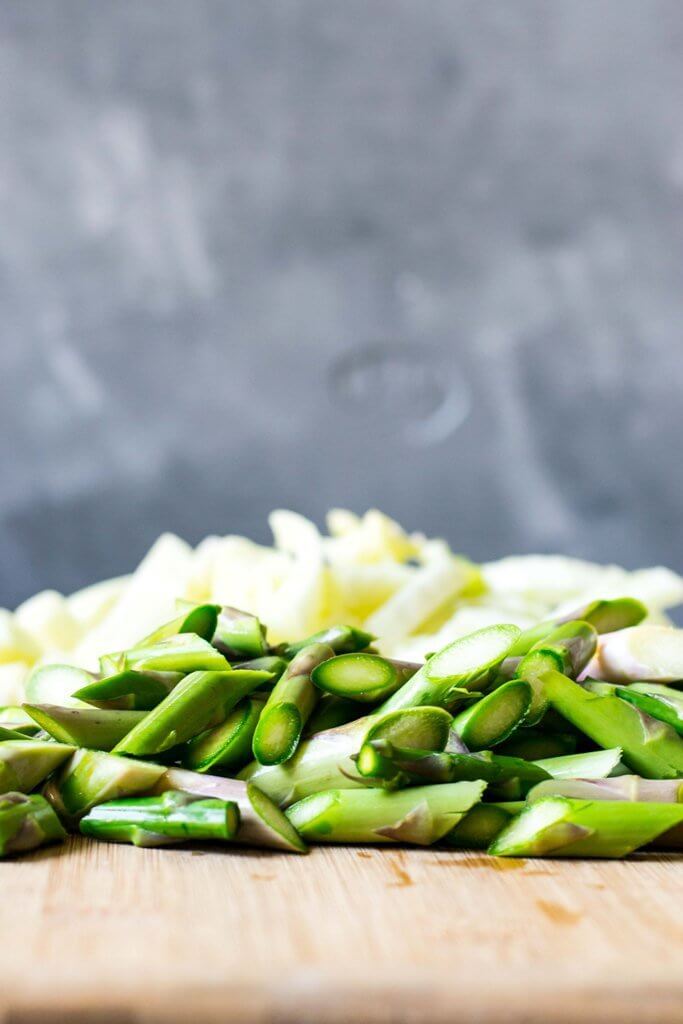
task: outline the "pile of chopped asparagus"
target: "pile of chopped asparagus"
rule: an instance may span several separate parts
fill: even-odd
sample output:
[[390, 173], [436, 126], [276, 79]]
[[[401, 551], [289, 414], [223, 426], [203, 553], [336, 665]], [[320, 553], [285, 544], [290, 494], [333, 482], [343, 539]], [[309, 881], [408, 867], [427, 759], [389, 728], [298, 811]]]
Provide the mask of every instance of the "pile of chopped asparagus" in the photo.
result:
[[249, 613], [212, 604], [183, 606], [177, 618], [127, 650], [102, 657], [98, 675], [65, 665], [42, 666], [28, 680], [24, 706], [0, 709], [0, 856], [8, 856], [63, 840], [68, 832], [139, 846], [162, 846], [187, 842], [238, 843], [304, 853], [309, 842], [440, 844], [505, 856], [621, 857], [645, 846], [683, 848], [683, 660], [679, 630], [639, 625], [647, 611], [636, 599], [598, 600], [559, 621], [546, 621], [526, 631], [505, 623], [481, 629], [432, 654], [424, 664], [393, 661], [374, 652], [372, 635], [344, 624], [299, 641], [271, 646], [263, 623]]

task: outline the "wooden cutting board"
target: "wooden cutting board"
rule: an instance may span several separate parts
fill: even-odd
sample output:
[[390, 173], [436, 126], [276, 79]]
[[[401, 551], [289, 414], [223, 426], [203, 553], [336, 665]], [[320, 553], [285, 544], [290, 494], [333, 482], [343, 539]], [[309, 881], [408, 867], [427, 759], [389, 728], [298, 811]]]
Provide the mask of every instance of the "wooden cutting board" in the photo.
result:
[[576, 1021], [651, 1024], [679, 1024], [683, 1019], [683, 857], [640, 856], [625, 862], [495, 860], [479, 855], [427, 850], [360, 848], [316, 849], [307, 857], [247, 851], [143, 850], [73, 839], [66, 845], [0, 864], [0, 1020], [5, 1024], [134, 1024], [205, 1024], [446, 1024], [564, 1024]]

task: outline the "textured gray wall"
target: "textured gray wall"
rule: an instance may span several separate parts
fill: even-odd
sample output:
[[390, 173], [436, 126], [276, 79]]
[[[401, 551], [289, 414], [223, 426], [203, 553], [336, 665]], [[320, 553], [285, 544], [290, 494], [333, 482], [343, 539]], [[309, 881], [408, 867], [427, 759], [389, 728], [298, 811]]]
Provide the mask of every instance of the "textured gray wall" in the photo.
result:
[[194, 540], [211, 531], [243, 531], [265, 538], [265, 515], [272, 506], [293, 506], [319, 519], [330, 504], [383, 507], [414, 527], [443, 533], [476, 558], [523, 550], [558, 550], [634, 565], [663, 560], [681, 569], [683, 322], [683, 5], [677, 0], [532, 0], [492, 2], [445, 0], [6, 0], [0, 7], [0, 602], [11, 604], [45, 584], [66, 589], [131, 567], [161, 529], [171, 528]]

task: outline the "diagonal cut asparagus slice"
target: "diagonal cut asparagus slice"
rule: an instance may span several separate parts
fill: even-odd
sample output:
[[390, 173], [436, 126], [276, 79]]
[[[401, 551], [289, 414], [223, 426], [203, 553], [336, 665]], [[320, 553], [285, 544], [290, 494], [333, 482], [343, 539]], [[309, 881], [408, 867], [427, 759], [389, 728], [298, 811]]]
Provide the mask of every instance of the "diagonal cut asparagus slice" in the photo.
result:
[[532, 688], [532, 696], [527, 718], [528, 725], [533, 725], [540, 721], [549, 706], [541, 680], [544, 673], [549, 670], [557, 670], [575, 680], [585, 668], [597, 648], [598, 635], [594, 627], [588, 623], [578, 620], [573, 620], [560, 626], [538, 644], [520, 661], [515, 673], [516, 677], [526, 680]]
[[683, 781], [644, 779], [635, 775], [624, 775], [611, 778], [565, 778], [559, 777], [541, 782], [532, 788], [527, 796], [527, 802], [533, 802], [549, 795], [565, 796], [576, 799], [666, 803], [683, 803]]
[[570, 722], [601, 746], [606, 747], [622, 746], [624, 762], [635, 771], [648, 778], [675, 778], [683, 775], [683, 740], [669, 726], [645, 714], [616, 696], [595, 694], [554, 670], [541, 678], [551, 705]]
[[628, 597], [615, 599], [595, 600], [565, 615], [542, 622], [523, 631], [509, 653], [510, 657], [524, 657], [535, 646], [543, 642], [558, 628], [573, 621], [579, 620], [593, 626], [598, 634], [604, 634], [616, 632], [638, 625], [647, 615], [647, 608], [638, 600]]
[[617, 696], [633, 705], [654, 718], [671, 726], [679, 735], [683, 735], [683, 693], [667, 686], [651, 683], [636, 683], [626, 687], [617, 687], [615, 692]]
[[602, 637], [596, 655], [586, 668], [585, 676], [616, 683], [627, 683], [633, 681], [648, 681], [664, 683], [674, 683], [683, 680], [683, 630], [666, 626], [643, 625]]
[[182, 614], [159, 628], [139, 641], [134, 647], [139, 648], [146, 648], [181, 634], [195, 634], [205, 641], [211, 641], [215, 632], [220, 609], [220, 605], [212, 604], [195, 605], [183, 602]]
[[155, 794], [173, 790], [179, 790], [192, 794], [234, 801], [238, 806], [240, 813], [240, 827], [236, 838], [238, 842], [259, 847], [269, 847], [292, 852], [307, 853], [307, 846], [280, 808], [255, 785], [240, 780], [202, 774], [177, 768], [169, 768], [156, 783], [151, 791]]
[[215, 798], [208, 798], [181, 792], [168, 791], [158, 796], [116, 800], [97, 805], [80, 821], [79, 827], [82, 834], [107, 841], [128, 842], [138, 846], [168, 845], [189, 841], [230, 841], [237, 835], [240, 821], [239, 811], [236, 802]]
[[306, 647], [313, 643], [322, 643], [331, 647], [336, 654], [353, 653], [364, 650], [371, 644], [374, 639], [373, 635], [357, 628], [346, 625], [337, 625], [322, 630], [302, 640], [286, 645], [284, 649], [284, 655], [288, 658], [292, 658]]
[[212, 644], [193, 633], [183, 633], [168, 637], [145, 646], [140, 646], [123, 653], [121, 669], [129, 669], [141, 672], [149, 671], [160, 672], [178, 672], [186, 674], [198, 671], [226, 671], [231, 667], [225, 658]]
[[66, 837], [66, 833], [52, 807], [42, 796], [35, 794], [29, 796], [19, 792], [10, 792], [0, 796], [0, 858], [34, 849], [51, 842], [61, 841]]
[[392, 711], [414, 706], [429, 705], [451, 707], [470, 691], [480, 691], [486, 688], [493, 671], [508, 654], [510, 649], [520, 634], [519, 628], [513, 625], [503, 624], [484, 628], [459, 639], [434, 654], [418, 672], [395, 693], [379, 707], [380, 712]]
[[364, 653], [354, 653], [333, 657], [319, 665], [313, 671], [311, 677], [315, 686], [329, 694], [363, 703], [377, 703], [392, 695], [422, 667], [419, 663], [396, 661], [372, 654]]
[[448, 739], [452, 718], [445, 710], [434, 707], [406, 708], [383, 715], [372, 715], [315, 735], [301, 744], [293, 758], [285, 764], [274, 766], [261, 766], [255, 761], [240, 773], [240, 777], [252, 781], [282, 807], [323, 789], [363, 787], [364, 781], [357, 773], [352, 758], [365, 743], [373, 739], [388, 738], [397, 745], [424, 750], [443, 750]]
[[74, 746], [40, 740], [26, 738], [22, 740], [8, 740], [0, 742], [0, 794], [13, 791], [30, 793], [74, 752]]
[[425, 786], [391, 792], [381, 789], [363, 789], [359, 790], [337, 789], [320, 792], [301, 800], [287, 811], [288, 818], [304, 838], [317, 842], [376, 843], [404, 842], [426, 846], [436, 842], [453, 829], [472, 806], [480, 800], [485, 787], [484, 782], [460, 782], [433, 786]]
[[206, 772], [213, 768], [219, 768], [225, 772], [239, 771], [251, 760], [253, 736], [266, 699], [261, 699], [251, 696], [239, 702], [222, 724], [192, 739], [181, 754], [180, 759], [184, 767], [200, 772]]
[[215, 630], [211, 641], [228, 659], [251, 659], [260, 658], [268, 654], [269, 647], [266, 638], [266, 629], [255, 615], [230, 606], [221, 606], [219, 612]]
[[75, 692], [94, 681], [94, 677], [88, 672], [68, 665], [54, 664], [39, 667], [30, 674], [25, 685], [25, 698], [32, 703], [47, 703], [73, 707], [80, 707], [85, 706], [83, 701], [74, 696]]
[[622, 751], [621, 747], [615, 747], [583, 753], [539, 759], [534, 762], [546, 771], [555, 779], [571, 779], [575, 778], [590, 779], [605, 779], [618, 769], [621, 763]]
[[517, 679], [504, 684], [482, 698], [455, 716], [453, 723], [453, 729], [471, 751], [487, 749], [506, 740], [524, 721], [530, 706], [532, 697], [532, 689], [529, 683], [522, 679]]
[[78, 750], [62, 768], [60, 772], [44, 787], [44, 795], [62, 817], [72, 821], [78, 819], [98, 804], [148, 791], [166, 771], [163, 766], [122, 757], [100, 751]]
[[269, 677], [267, 673], [244, 670], [233, 670], [222, 672], [196, 672], [186, 676], [179, 685], [115, 746], [114, 752], [137, 756], [155, 755], [187, 741], [205, 730], [221, 723], [236, 704]]
[[683, 822], [683, 805], [656, 803], [637, 803], [583, 800], [549, 796], [527, 805], [494, 840], [489, 849], [490, 853], [500, 856], [529, 857], [535, 856], [570, 857], [622, 857], [651, 842], [664, 832]]
[[150, 710], [160, 703], [183, 678], [183, 674], [178, 672], [158, 672], [126, 670], [89, 683], [74, 693], [74, 697], [91, 705], [111, 709], [134, 710]]
[[25, 709], [42, 729], [59, 742], [92, 749], [109, 751], [141, 721], [145, 718], [147, 712], [141, 711], [117, 710], [103, 710], [90, 707], [76, 708], [45, 704], [23, 704]]
[[470, 754], [413, 750], [396, 746], [387, 739], [374, 739], [364, 744], [355, 760], [359, 774], [364, 778], [372, 779], [379, 786], [382, 781], [392, 784], [392, 788], [418, 783], [440, 783], [479, 780], [496, 783], [512, 779], [536, 783], [550, 776], [544, 768], [521, 759], [500, 756], [488, 751]]
[[262, 765], [276, 765], [288, 761], [297, 749], [304, 727], [320, 696], [310, 677], [315, 668], [334, 656], [334, 651], [328, 644], [316, 643], [304, 648], [295, 655], [284, 673], [275, 685], [259, 718], [252, 744], [254, 756]]

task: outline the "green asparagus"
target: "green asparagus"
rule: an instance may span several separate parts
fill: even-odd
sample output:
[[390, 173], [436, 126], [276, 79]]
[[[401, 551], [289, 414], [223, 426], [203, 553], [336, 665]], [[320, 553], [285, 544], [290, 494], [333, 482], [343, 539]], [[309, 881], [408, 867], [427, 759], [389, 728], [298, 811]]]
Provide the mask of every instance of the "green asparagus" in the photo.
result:
[[417, 663], [394, 661], [373, 654], [355, 653], [333, 657], [319, 665], [313, 671], [311, 677], [314, 684], [326, 693], [364, 703], [377, 703], [392, 695], [420, 669], [421, 665]]
[[59, 742], [92, 749], [109, 751], [141, 721], [145, 718], [147, 712], [141, 711], [117, 710], [103, 710], [91, 707], [68, 707], [46, 704], [23, 704], [25, 709], [42, 729]]
[[0, 858], [34, 849], [48, 843], [62, 841], [67, 835], [52, 807], [43, 797], [37, 794], [28, 796], [21, 792], [9, 792], [0, 796]]
[[531, 685], [521, 678], [504, 684], [454, 716], [453, 729], [471, 751], [487, 749], [505, 741], [524, 721], [531, 703], [532, 691]]
[[441, 783], [478, 780], [496, 784], [510, 779], [521, 779], [531, 784], [536, 783], [549, 777], [550, 773], [543, 767], [520, 759], [501, 756], [488, 751], [470, 754], [413, 750], [399, 747], [386, 739], [376, 739], [365, 742], [355, 760], [359, 775], [374, 780], [377, 786], [380, 779], [397, 787], [418, 783]]
[[264, 699], [252, 696], [239, 702], [223, 723], [191, 740], [180, 759], [184, 767], [200, 772], [206, 772], [213, 768], [232, 772], [239, 771], [251, 760], [253, 736], [265, 703]]
[[307, 723], [302, 737], [308, 738], [314, 734], [339, 727], [367, 714], [367, 708], [357, 702], [323, 693]]
[[284, 646], [283, 652], [286, 657], [291, 659], [306, 647], [314, 643], [321, 643], [331, 647], [335, 654], [355, 653], [365, 650], [375, 638], [370, 634], [357, 628], [346, 625], [338, 625], [320, 631], [302, 640]]
[[97, 805], [79, 822], [81, 834], [108, 841], [127, 842], [144, 847], [166, 845], [189, 841], [231, 841], [238, 833], [240, 816], [237, 803], [216, 798], [208, 798], [180, 792], [169, 791], [159, 796], [116, 800]]
[[88, 684], [75, 692], [74, 697], [91, 705], [109, 709], [150, 710], [158, 705], [184, 677], [181, 672], [162, 672], [125, 670]]
[[68, 758], [75, 750], [74, 746], [35, 739], [25, 738], [21, 740], [7, 740], [0, 742], [0, 794], [13, 791], [29, 793], [35, 788]]
[[222, 606], [219, 611], [215, 631], [212, 638], [212, 643], [229, 659], [261, 658], [268, 653], [268, 646], [266, 638], [266, 630], [257, 617], [251, 614], [229, 606]]
[[76, 752], [53, 779], [45, 785], [44, 794], [60, 816], [70, 821], [77, 820], [98, 804], [141, 793], [151, 789], [164, 773], [163, 766], [131, 759], [104, 752], [81, 749]]

